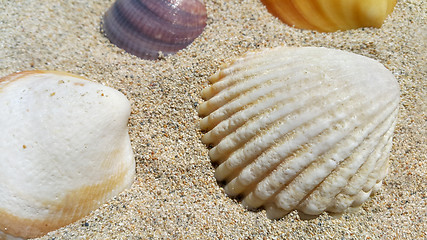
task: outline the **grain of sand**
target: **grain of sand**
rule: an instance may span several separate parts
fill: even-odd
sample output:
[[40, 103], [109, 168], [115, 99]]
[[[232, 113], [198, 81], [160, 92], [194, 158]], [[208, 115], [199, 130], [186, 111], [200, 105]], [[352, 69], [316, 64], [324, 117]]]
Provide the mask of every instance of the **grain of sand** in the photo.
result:
[[[113, 0], [50, 0], [0, 0], [0, 75], [4, 76], [14, 72], [35, 69], [58, 70], [74, 73], [112, 87], [124, 93], [132, 103], [132, 112], [129, 124], [131, 139], [137, 165], [135, 182], [132, 187], [100, 207], [85, 218], [48, 234], [40, 239], [292, 239], [426, 239], [426, 233], [426, 120], [426, 52], [427, 32], [426, 21], [427, 3], [422, 0], [399, 0], [395, 10], [380, 29], [367, 28], [333, 33], [322, 33], [295, 29], [285, 25], [270, 15], [259, 0], [207, 0], [208, 22], [203, 34], [187, 48], [162, 60], [153, 61], [143, 60], [129, 54], [113, 45], [100, 32], [101, 17]], [[370, 57], [383, 63], [396, 76], [401, 88], [400, 110], [390, 160], [390, 171], [381, 190], [361, 207], [359, 211], [335, 219], [326, 214], [311, 220], [301, 220], [295, 211], [280, 220], [268, 220], [264, 210], [255, 212], [246, 210], [238, 200], [228, 198], [214, 179], [214, 169], [208, 157], [208, 149], [201, 143], [196, 106], [202, 102], [200, 91], [208, 85], [207, 78], [218, 70], [219, 66], [248, 51], [281, 45], [296, 46], [320, 46], [344, 50]]]

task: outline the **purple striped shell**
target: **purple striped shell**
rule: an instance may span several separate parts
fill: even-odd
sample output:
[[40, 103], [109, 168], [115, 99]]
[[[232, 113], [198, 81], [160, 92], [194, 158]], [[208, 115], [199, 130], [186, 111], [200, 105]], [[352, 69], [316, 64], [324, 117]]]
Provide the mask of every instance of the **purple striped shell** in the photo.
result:
[[132, 54], [145, 59], [157, 59], [160, 51], [165, 55], [173, 54], [184, 48], [194, 41], [202, 32], [206, 24], [207, 17], [205, 4], [199, 0], [117, 0], [109, 9], [104, 16], [103, 28], [106, 35], [112, 43]]

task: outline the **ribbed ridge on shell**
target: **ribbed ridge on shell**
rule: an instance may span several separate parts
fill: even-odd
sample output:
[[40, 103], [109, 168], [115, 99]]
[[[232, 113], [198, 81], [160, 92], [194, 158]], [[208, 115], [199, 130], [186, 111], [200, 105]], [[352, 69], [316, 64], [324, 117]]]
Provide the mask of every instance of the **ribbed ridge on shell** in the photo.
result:
[[323, 48], [289, 48], [281, 47], [248, 54], [222, 69], [209, 80], [214, 84], [203, 90], [202, 95], [207, 101], [199, 105], [199, 114], [204, 117], [200, 122], [201, 129], [208, 132], [202, 138], [203, 142], [213, 146], [209, 153], [211, 160], [218, 164], [215, 175], [219, 181], [226, 181], [225, 192], [231, 196], [244, 196], [243, 204], [250, 208], [266, 207], [269, 218], [279, 218], [295, 209], [310, 215], [317, 215], [325, 211], [340, 213], [351, 207], [357, 206], [364, 202], [370, 194], [378, 190], [387, 170], [387, 162], [399, 101], [399, 88], [394, 76], [377, 61], [358, 55], [342, 51]]
[[298, 28], [322, 31], [328, 32], [340, 30], [345, 30], [363, 27], [380, 27], [386, 18], [393, 10], [397, 0], [312, 0], [261, 0], [270, 12], [285, 23]]
[[194, 41], [202, 32], [206, 24], [207, 17], [204, 3], [198, 0], [173, 1], [169, 0], [117, 0], [106, 13], [103, 20], [103, 28], [106, 35], [112, 43], [134, 55], [146, 59], [157, 59], [160, 50], [164, 55], [172, 54], [184, 48]]

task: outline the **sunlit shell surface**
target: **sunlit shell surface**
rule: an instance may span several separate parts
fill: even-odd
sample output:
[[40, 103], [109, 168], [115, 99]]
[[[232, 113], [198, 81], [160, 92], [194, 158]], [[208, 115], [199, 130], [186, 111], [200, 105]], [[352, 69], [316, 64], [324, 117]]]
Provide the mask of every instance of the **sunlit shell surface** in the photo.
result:
[[123, 94], [116, 90], [67, 73], [44, 71], [30, 71], [13, 74], [0, 79], [0, 238], [13, 237], [31, 238], [37, 237], [75, 221], [83, 217], [132, 184], [134, 179], [135, 165], [127, 127], [130, 110], [130, 103]]
[[307, 215], [318, 215], [325, 211], [337, 213], [343, 213], [347, 208], [361, 205], [369, 196], [380, 188], [382, 180], [387, 173], [389, 152], [391, 147], [393, 131], [398, 111], [399, 93], [399, 86], [391, 72], [378, 62], [363, 56], [338, 50], [311, 47], [303, 48], [292, 48], [280, 47], [246, 55], [223, 68], [209, 80], [214, 84], [202, 91], [202, 97], [208, 100], [199, 106], [199, 114], [204, 117], [200, 123], [201, 129], [208, 132], [201, 138], [204, 143], [213, 146], [209, 153], [211, 160], [218, 164], [215, 175], [218, 181], [226, 181], [225, 191], [230, 196], [242, 196], [244, 205], [251, 209], [265, 207], [268, 218], [279, 218], [295, 209]]
[[146, 59], [157, 59], [160, 51], [165, 55], [173, 54], [189, 45], [203, 32], [207, 19], [206, 8], [204, 4], [201, 0], [117, 0], [105, 14], [103, 26], [106, 35], [112, 43], [134, 55]]
[[270, 12], [287, 24], [298, 28], [322, 31], [327, 32], [352, 29], [363, 27], [381, 27], [384, 21], [391, 12], [396, 4], [397, 0], [261, 0]]

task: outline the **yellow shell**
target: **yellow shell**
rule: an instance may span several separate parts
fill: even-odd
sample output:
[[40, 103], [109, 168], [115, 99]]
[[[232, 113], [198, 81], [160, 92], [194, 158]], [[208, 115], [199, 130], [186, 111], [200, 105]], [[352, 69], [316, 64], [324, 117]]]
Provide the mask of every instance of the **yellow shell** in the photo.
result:
[[270, 12], [288, 25], [303, 29], [315, 30], [325, 32], [331, 32], [339, 30], [346, 30], [364, 27], [380, 27], [388, 15], [392, 12], [397, 0], [261, 0]]

